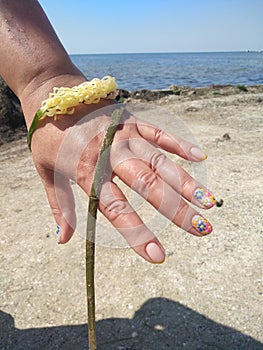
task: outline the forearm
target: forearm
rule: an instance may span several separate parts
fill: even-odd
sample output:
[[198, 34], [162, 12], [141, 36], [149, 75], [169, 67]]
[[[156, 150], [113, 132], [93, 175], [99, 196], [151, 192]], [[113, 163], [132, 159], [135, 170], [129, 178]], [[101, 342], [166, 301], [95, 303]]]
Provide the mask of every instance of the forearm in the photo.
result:
[[61, 86], [68, 80], [69, 85], [77, 84], [85, 80], [83, 76], [80, 72], [72, 63], [40, 5], [36, 0], [0, 0], [0, 73], [10, 87], [20, 99], [21, 103], [25, 105], [25, 100], [34, 96], [35, 106], [23, 107], [32, 109], [24, 112], [32, 118], [33, 110], [38, 108], [40, 102], [37, 97], [39, 95], [38, 89], [42, 87], [41, 95], [46, 94], [52, 90], [52, 84], [57, 85], [61, 82]]

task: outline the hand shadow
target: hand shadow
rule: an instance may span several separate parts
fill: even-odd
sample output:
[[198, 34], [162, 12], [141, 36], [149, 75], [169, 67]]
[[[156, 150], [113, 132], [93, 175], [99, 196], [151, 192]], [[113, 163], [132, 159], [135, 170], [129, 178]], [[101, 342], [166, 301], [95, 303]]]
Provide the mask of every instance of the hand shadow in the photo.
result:
[[[218, 323], [188, 308], [177, 302], [163, 298], [154, 298], [147, 301], [139, 310], [135, 312], [133, 319], [124, 319], [112, 318], [98, 321], [97, 326], [98, 350], [156, 350], [169, 349], [178, 350], [182, 349], [191, 350], [263, 350], [263, 344], [249, 336], [245, 335], [234, 329]], [[68, 350], [82, 350], [87, 349], [87, 324], [27, 329], [17, 329], [14, 325], [14, 320], [12, 316], [0, 310], [0, 350], [51, 350], [55, 349]]]

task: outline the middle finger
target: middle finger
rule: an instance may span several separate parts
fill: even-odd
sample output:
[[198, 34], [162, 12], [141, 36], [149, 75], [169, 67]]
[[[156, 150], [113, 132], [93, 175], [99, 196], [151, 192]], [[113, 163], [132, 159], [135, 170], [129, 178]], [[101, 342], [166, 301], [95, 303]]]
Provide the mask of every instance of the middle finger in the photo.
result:
[[[195, 235], [201, 236], [210, 233], [212, 229], [211, 225], [193, 208], [188, 205], [178, 192], [167, 183], [158, 175], [156, 171], [148, 166], [145, 161], [137, 158], [130, 150], [126, 149], [124, 160], [118, 163], [114, 168], [114, 173], [126, 184], [138, 193], [166, 217], [178, 226], [187, 231]], [[173, 176], [177, 176], [176, 172]], [[203, 228], [207, 226], [207, 230]]]
[[137, 138], [130, 140], [129, 145], [131, 151], [140, 159], [146, 162], [151, 169], [178, 193], [190, 202], [201, 208], [206, 209], [213, 207], [216, 203], [214, 195], [207, 189], [186, 172], [183, 168], [175, 163], [156, 148], [145, 140]]

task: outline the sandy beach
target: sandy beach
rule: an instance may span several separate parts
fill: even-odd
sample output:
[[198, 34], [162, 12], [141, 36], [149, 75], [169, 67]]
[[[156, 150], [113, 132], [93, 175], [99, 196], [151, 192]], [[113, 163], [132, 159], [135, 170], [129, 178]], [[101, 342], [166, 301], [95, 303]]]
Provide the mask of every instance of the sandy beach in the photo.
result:
[[[200, 177], [224, 204], [221, 208], [214, 208], [205, 214], [214, 226], [214, 232], [209, 236], [200, 239], [184, 232], [172, 224], [164, 224], [158, 235], [166, 250], [167, 258], [163, 265], [149, 265], [128, 248], [111, 248], [98, 244], [96, 252], [96, 294], [98, 350], [160, 350], [165, 349], [210, 350], [263, 350], [263, 315], [262, 286], [263, 264], [262, 223], [263, 173], [262, 169], [263, 149], [263, 86], [258, 86], [242, 91], [236, 87], [218, 87], [181, 92], [141, 105], [144, 101], [137, 99], [132, 102], [145, 119], [173, 133], [192, 138], [210, 155], [202, 166], [195, 166], [174, 156], [170, 156], [190, 172]], [[78, 350], [87, 349], [85, 278], [85, 241], [76, 233], [67, 245], [58, 245], [54, 235], [55, 223], [50, 211], [41, 181], [36, 172], [24, 137], [0, 146], [0, 186], [1, 190], [0, 213], [0, 350]]]

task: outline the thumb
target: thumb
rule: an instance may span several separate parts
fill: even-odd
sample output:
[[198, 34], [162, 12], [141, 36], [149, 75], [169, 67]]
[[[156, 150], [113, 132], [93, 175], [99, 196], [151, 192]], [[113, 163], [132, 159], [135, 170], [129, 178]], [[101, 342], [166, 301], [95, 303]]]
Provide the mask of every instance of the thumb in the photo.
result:
[[56, 222], [59, 227], [56, 232], [59, 243], [65, 243], [69, 241], [72, 236], [76, 226], [75, 202], [72, 190], [69, 179], [58, 173], [52, 170], [41, 167], [38, 171], [40, 175], [45, 188], [45, 189], [50, 206]]

